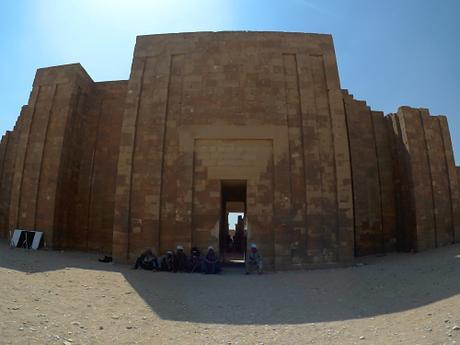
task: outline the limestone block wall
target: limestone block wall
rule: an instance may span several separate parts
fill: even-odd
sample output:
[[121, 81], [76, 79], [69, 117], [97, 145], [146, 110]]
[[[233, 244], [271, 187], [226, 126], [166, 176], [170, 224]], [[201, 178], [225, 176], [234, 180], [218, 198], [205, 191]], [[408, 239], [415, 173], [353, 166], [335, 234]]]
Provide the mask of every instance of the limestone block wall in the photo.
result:
[[50, 68], [38, 69], [29, 102], [23, 110], [17, 136], [16, 154], [9, 208], [9, 228], [37, 229], [44, 230], [48, 246], [53, 246], [55, 218], [55, 211], [58, 206], [57, 197], [60, 191], [59, 179], [62, 162], [67, 159], [63, 149], [66, 135], [69, 129], [73, 112], [74, 103], [77, 101], [81, 86], [90, 80], [79, 64]]
[[2, 163], [0, 173], [0, 232], [0, 236], [7, 238], [10, 236], [10, 215], [11, 197], [13, 190], [13, 181], [15, 170], [17, 154], [21, 132], [24, 127], [24, 122], [27, 106], [23, 106], [20, 114], [12, 131], [8, 131], [2, 138], [3, 154]]
[[2, 138], [0, 145], [0, 236], [3, 238], [8, 238], [9, 234], [8, 230], [9, 212], [10, 199], [12, 184], [12, 178], [14, 170], [15, 158], [15, 154], [17, 142], [17, 132], [13, 131], [8, 131]]
[[395, 114], [384, 116], [341, 89], [332, 39], [329, 35], [263, 32], [202, 32], [143, 36], [137, 38], [130, 79], [126, 81], [94, 82], [79, 64], [38, 69], [28, 104], [23, 107], [14, 129], [3, 136], [0, 142], [0, 236], [5, 237], [15, 228], [44, 231], [47, 247], [89, 250], [110, 253], [119, 261], [130, 261], [149, 246], [160, 254], [181, 244], [188, 250], [193, 246], [218, 248], [222, 207], [222, 182], [243, 181], [246, 187], [246, 208], [249, 242], [256, 242], [263, 253], [268, 268], [288, 269], [350, 262], [354, 257], [397, 250], [424, 250], [460, 241], [460, 183], [446, 117], [430, 116], [427, 110], [403, 107]]
[[373, 111], [362, 101], [357, 101], [344, 89], [343, 94], [348, 128], [353, 184], [355, 255], [360, 256], [396, 250], [423, 250], [444, 245], [458, 241], [459, 211], [459, 187], [456, 173], [451, 141], [446, 118], [442, 116], [430, 116], [427, 109], [416, 109], [402, 106], [397, 113], [386, 117], [380, 112]]
[[123, 111], [126, 92], [127, 81], [94, 83], [83, 96], [77, 110], [77, 116], [70, 132], [68, 142], [69, 160], [66, 165], [62, 177], [66, 192], [61, 194], [61, 202], [68, 206], [60, 210], [59, 225], [61, 237], [61, 247], [100, 251], [110, 254], [112, 246], [113, 216], [116, 174]]
[[[116, 194], [113, 253], [118, 260], [131, 259], [150, 242], [160, 253], [181, 244], [188, 248], [194, 245], [205, 247], [216, 242], [213, 228], [219, 220], [220, 179], [242, 179], [248, 181], [248, 217], [254, 241], [260, 243], [269, 263], [278, 268], [351, 260], [353, 256], [353, 215], [347, 129], [332, 40], [328, 35], [273, 33], [220, 32], [141, 36], [137, 40], [123, 119]], [[257, 161], [241, 161], [245, 166], [230, 167], [232, 160], [208, 160], [203, 150], [211, 141], [230, 158], [233, 142], [243, 155], [254, 155], [260, 150], [264, 168], [260, 168]]]
[[391, 123], [393, 132], [394, 158], [396, 166], [395, 172], [397, 209], [397, 224], [401, 249], [410, 250], [423, 250], [445, 245], [459, 240], [459, 188], [449, 131], [446, 118], [442, 116], [430, 116], [427, 109], [416, 109], [408, 107], [401, 107], [396, 114], [391, 115], [388, 119]]
[[64, 247], [111, 251], [114, 193], [122, 114], [127, 82], [94, 83], [79, 64], [75, 64], [41, 69], [37, 71], [28, 105], [24, 106], [14, 130], [5, 136], [0, 147], [0, 181], [1, 185], [0, 220], [1, 234], [6, 237], [8, 232], [17, 228], [44, 231], [47, 246], [54, 248]]
[[384, 117], [383, 113], [372, 111], [365, 102], [356, 100], [344, 90], [344, 101], [348, 128], [353, 185], [355, 255], [359, 256], [385, 252], [394, 250], [396, 245], [396, 215], [393, 170], [393, 160], [391, 148], [391, 140], [387, 122]]
[[458, 165], [456, 168], [458, 180], [459, 180], [459, 187], [460, 185], [460, 168]]

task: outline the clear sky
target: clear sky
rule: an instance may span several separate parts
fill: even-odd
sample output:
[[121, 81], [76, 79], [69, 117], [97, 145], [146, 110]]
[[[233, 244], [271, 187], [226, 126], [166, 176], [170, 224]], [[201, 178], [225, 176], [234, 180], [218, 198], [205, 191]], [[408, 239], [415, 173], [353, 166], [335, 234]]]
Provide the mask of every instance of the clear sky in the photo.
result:
[[12, 128], [22, 105], [26, 105], [36, 68], [79, 61], [95, 81], [128, 79], [136, 35], [185, 31], [254, 30], [266, 30], [329, 33], [334, 37], [342, 88], [347, 88], [356, 98], [366, 100], [372, 108], [386, 113], [395, 112], [400, 105], [429, 108], [432, 114], [443, 114], [448, 116], [458, 166], [460, 161], [460, 1], [454, 0], [224, 0], [167, 0], [163, 1], [147, 0], [22, 0], [10, 1], [0, 1], [0, 134]]

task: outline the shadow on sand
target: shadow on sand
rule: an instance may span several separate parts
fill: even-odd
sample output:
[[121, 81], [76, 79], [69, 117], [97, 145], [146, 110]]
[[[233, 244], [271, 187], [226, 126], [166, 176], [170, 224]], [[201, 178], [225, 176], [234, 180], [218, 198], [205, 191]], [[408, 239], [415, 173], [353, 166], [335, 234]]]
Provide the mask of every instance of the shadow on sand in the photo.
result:
[[77, 252], [31, 251], [9, 248], [4, 242], [0, 244], [0, 267], [31, 273], [59, 270], [68, 267], [121, 273], [142, 298], [159, 317], [166, 320], [235, 325], [256, 324], [294, 324], [362, 318], [403, 311], [423, 306], [460, 293], [460, 244], [418, 254], [394, 254], [379, 258], [372, 257], [361, 259], [366, 265], [355, 267], [305, 271], [283, 272], [247, 276], [234, 268], [219, 275], [156, 273], [132, 269], [125, 265], [99, 263], [95, 254]]

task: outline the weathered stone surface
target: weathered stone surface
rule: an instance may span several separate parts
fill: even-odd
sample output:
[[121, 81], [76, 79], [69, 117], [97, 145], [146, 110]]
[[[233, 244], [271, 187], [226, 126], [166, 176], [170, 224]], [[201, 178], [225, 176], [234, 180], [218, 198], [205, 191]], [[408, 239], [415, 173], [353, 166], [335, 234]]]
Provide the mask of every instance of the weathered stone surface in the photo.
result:
[[460, 192], [447, 123], [444, 117], [432, 117], [423, 109], [401, 108], [397, 114], [385, 117], [341, 90], [332, 38], [328, 35], [267, 32], [204, 32], [141, 36], [137, 38], [130, 80], [94, 83], [79, 64], [38, 69], [29, 103], [23, 109], [14, 130], [3, 137], [0, 148], [0, 231], [4, 236], [16, 227], [44, 231], [47, 246], [109, 252], [119, 261], [131, 260], [148, 246], [161, 253], [180, 244], [188, 251], [193, 245], [203, 249], [210, 245], [219, 248], [223, 181], [244, 181], [246, 192], [245, 206], [249, 241], [258, 243], [269, 268], [281, 269], [350, 262], [354, 256], [374, 254], [399, 249], [421, 250], [450, 243], [460, 238]]
[[434, 117], [429, 115], [428, 110], [405, 107], [401, 107], [396, 115], [391, 115], [393, 134], [393, 160], [395, 176], [396, 205], [397, 217], [397, 235], [401, 249], [412, 250], [422, 250], [448, 244], [456, 241], [456, 235], [458, 227], [458, 197], [459, 189], [449, 132], [444, 118], [440, 116]]
[[354, 183], [353, 187], [355, 224], [355, 253], [360, 256], [384, 251], [383, 243], [384, 245], [382, 222], [382, 208], [379, 172], [379, 165], [373, 118], [370, 108], [362, 101], [355, 101], [350, 95], [344, 95], [345, 106], [347, 113], [347, 120], [349, 136], [352, 167], [352, 176]]

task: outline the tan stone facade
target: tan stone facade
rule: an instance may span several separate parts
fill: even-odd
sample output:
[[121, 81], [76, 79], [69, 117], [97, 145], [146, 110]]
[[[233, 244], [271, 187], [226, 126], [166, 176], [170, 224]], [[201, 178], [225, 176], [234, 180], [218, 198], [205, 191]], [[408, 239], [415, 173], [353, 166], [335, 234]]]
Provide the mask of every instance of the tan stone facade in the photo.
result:
[[460, 239], [460, 189], [446, 117], [429, 115], [427, 110], [401, 107], [397, 113], [386, 116], [371, 109], [341, 89], [332, 39], [329, 35], [265, 32], [206, 32], [142, 36], [138, 37], [129, 81], [93, 82], [79, 64], [38, 69], [28, 105], [23, 107], [14, 130], [3, 136], [0, 148], [0, 232], [6, 238], [10, 230], [17, 228], [42, 230], [48, 247], [111, 252], [118, 261], [132, 260], [143, 248], [150, 247], [161, 253], [181, 243], [188, 251], [192, 246], [221, 248], [223, 210], [240, 205], [244, 208], [248, 240], [259, 245], [269, 268], [284, 269], [351, 262], [355, 256], [398, 250], [422, 250], [448, 244]]

